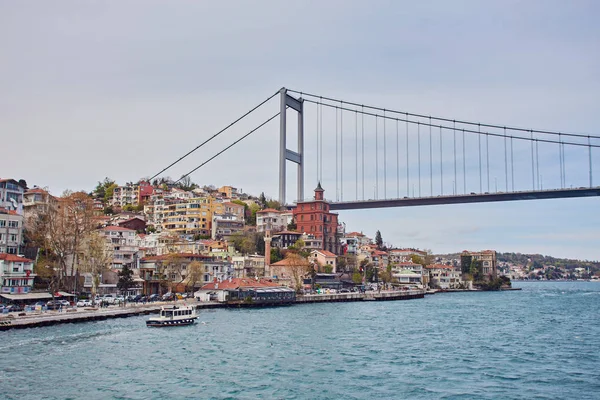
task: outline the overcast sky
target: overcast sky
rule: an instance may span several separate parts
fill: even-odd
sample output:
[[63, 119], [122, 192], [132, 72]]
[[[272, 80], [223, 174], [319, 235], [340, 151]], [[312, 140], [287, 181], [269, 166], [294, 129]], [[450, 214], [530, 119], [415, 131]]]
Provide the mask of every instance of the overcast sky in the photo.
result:
[[[0, 1], [0, 149], [0, 177], [22, 179], [58, 195], [65, 189], [90, 191], [106, 175], [121, 184], [151, 176], [283, 86], [307, 92], [404, 111], [506, 125], [599, 135], [597, 118], [600, 104], [600, 3], [596, 1], [349, 1], [83, 1]], [[432, 249], [436, 253], [488, 249], [600, 260], [600, 216], [597, 198], [351, 211], [339, 213], [348, 230], [359, 230], [373, 237], [377, 228], [389, 244]], [[198, 184], [233, 185], [249, 193], [278, 197], [278, 121], [273, 122], [191, 176]], [[378, 193], [374, 193], [374, 121], [366, 121], [366, 197], [406, 194], [405, 169], [397, 179], [394, 153], [387, 153], [387, 187], [379, 170]], [[166, 173], [178, 178], [279, 110], [276, 100]], [[342, 196], [335, 183], [334, 114], [324, 115], [325, 134], [323, 183], [328, 199]], [[307, 105], [305, 127], [307, 160], [305, 196], [317, 185], [315, 106]], [[352, 200], [356, 194], [352, 119], [345, 115], [344, 199]], [[566, 185], [578, 187], [589, 185], [586, 149], [566, 152]], [[540, 184], [547, 188], [561, 186], [557, 148], [540, 148]], [[516, 144], [515, 159], [516, 190], [531, 187], [530, 149]], [[492, 142], [490, 190], [505, 190], [502, 143]], [[476, 139], [468, 139], [467, 192], [480, 190]], [[411, 131], [410, 192], [419, 190], [415, 174], [415, 131]], [[445, 192], [453, 191], [452, 159], [445, 152]], [[288, 163], [288, 202], [295, 200], [295, 165]], [[600, 149], [593, 152], [594, 186], [600, 182]], [[422, 194], [430, 194], [429, 169], [422, 169]], [[386, 147], [393, 150], [395, 130], [393, 122], [385, 128], [393, 130]], [[423, 141], [424, 160], [428, 160], [428, 141]], [[379, 141], [377, 157], [383, 157], [383, 144]]]

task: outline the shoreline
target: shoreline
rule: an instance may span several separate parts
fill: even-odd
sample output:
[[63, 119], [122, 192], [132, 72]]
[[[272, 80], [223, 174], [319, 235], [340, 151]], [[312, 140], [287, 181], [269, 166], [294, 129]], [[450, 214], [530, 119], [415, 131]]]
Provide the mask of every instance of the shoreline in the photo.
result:
[[63, 312], [55, 311], [38, 311], [17, 313], [4, 316], [0, 315], [0, 332], [15, 329], [23, 329], [70, 323], [80, 323], [153, 314], [158, 313], [162, 306], [170, 304], [189, 304], [198, 309], [266, 307], [289, 306], [305, 304], [368, 301], [397, 301], [418, 299], [425, 297], [426, 292], [422, 290], [413, 291], [391, 291], [356, 293], [305, 295], [297, 296], [295, 301], [282, 303], [254, 302], [227, 303], [190, 301], [162, 302], [141, 305], [136, 303], [129, 304], [124, 307], [116, 306], [103, 309], [87, 307], [81, 309], [73, 308]]

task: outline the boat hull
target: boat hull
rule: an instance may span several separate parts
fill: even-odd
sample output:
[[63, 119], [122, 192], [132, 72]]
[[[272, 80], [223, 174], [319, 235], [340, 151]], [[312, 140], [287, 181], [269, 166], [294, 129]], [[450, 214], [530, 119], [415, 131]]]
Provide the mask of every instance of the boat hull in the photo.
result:
[[164, 327], [183, 326], [190, 325], [194, 324], [197, 317], [192, 317], [188, 318], [185, 318], [173, 320], [150, 320], [146, 321], [146, 327]]

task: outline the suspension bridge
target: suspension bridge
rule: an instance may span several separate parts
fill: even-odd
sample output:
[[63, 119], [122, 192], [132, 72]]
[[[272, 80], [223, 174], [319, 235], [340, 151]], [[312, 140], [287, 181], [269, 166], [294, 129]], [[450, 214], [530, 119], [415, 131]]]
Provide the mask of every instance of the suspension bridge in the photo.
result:
[[[517, 127], [500, 124], [476, 122], [388, 108], [282, 88], [150, 178], [154, 179], [261, 108], [269, 107], [269, 103], [279, 95], [278, 111], [182, 176], [180, 180], [190, 175], [279, 117], [279, 202], [288, 204], [286, 194], [288, 161], [297, 165], [296, 200], [303, 200], [306, 166], [310, 165], [313, 175], [309, 179], [335, 189], [335, 197], [329, 199], [332, 210], [337, 210], [546, 199], [600, 196], [600, 187], [594, 185], [594, 170], [599, 168], [598, 151], [600, 136], [587, 134]], [[289, 127], [288, 120], [292, 121], [294, 111], [297, 117], [297, 128]]]

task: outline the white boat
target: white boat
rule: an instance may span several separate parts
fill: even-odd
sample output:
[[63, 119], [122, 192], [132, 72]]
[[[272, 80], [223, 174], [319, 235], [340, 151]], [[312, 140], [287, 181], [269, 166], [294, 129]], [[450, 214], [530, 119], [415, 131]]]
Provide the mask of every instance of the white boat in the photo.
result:
[[177, 326], [190, 325], [194, 323], [197, 318], [195, 307], [189, 306], [163, 306], [161, 308], [159, 316], [149, 318], [146, 322], [147, 327], [158, 327]]

